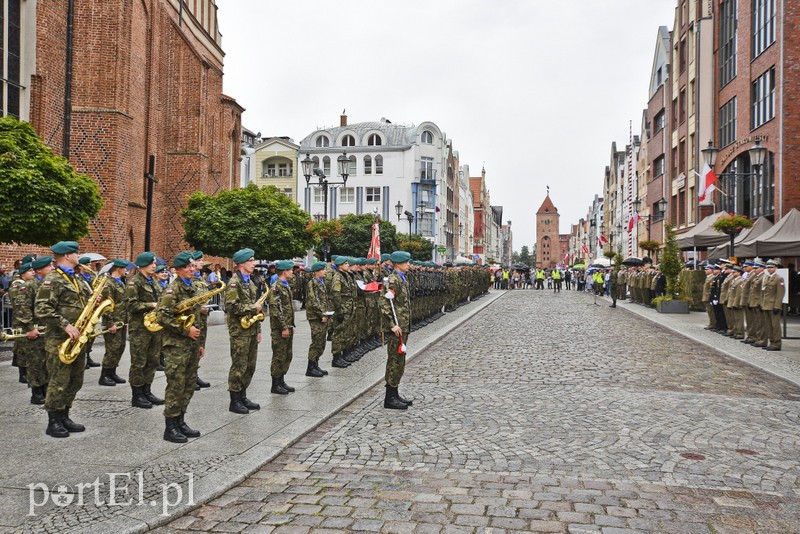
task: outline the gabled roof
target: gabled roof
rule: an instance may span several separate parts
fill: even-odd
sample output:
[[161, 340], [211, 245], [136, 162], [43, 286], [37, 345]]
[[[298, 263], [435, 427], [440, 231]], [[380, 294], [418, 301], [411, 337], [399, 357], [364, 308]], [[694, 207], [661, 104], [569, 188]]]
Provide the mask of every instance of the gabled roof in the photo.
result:
[[554, 205], [548, 194], [539, 209], [538, 208], [537, 214], [549, 213], [556, 214], [558, 213], [557, 209]]

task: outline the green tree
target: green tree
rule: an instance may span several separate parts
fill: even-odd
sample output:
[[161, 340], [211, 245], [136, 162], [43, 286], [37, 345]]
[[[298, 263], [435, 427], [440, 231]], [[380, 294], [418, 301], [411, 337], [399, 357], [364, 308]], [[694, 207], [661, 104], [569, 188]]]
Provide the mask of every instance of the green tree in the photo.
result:
[[511, 263], [514, 264], [521, 263], [521, 256], [520, 252], [514, 251], [511, 258]]
[[46, 246], [62, 240], [76, 240], [89, 234], [89, 222], [98, 215], [103, 204], [97, 183], [87, 175], [77, 173], [65, 158], [55, 155], [36, 134], [31, 125], [11, 117], [0, 118], [0, 242], [11, 243], [25, 243]]
[[289, 258], [304, 255], [313, 240], [306, 230], [309, 219], [308, 214], [301, 210], [294, 201], [272, 186], [261, 188], [251, 182], [246, 188], [222, 191], [214, 195], [196, 192], [189, 198], [187, 208], [181, 212], [184, 219], [185, 239], [190, 245], [211, 255], [229, 257], [240, 248], [252, 248], [257, 259], [274, 259]]
[[529, 248], [526, 244], [521, 249], [519, 256], [519, 262], [529, 266], [529, 267], [533, 267], [535, 264], [535, 258], [531, 256]]
[[[372, 237], [372, 225], [375, 217], [371, 214], [351, 214], [343, 216], [339, 220], [343, 227], [342, 233], [331, 239], [331, 254], [359, 257], [364, 257], [368, 254]], [[379, 230], [382, 252], [391, 252], [397, 249], [397, 239], [396, 228], [390, 221], [380, 220]], [[317, 250], [319, 256], [321, 251]]]
[[678, 278], [683, 266], [679, 256], [679, 250], [673, 224], [665, 221], [665, 241], [661, 261], [659, 267], [661, 271], [665, 276], [667, 281], [666, 294], [666, 298], [672, 298], [676, 296], [678, 289]]
[[404, 250], [410, 253], [413, 259], [421, 261], [431, 261], [434, 247], [434, 243], [417, 234], [398, 234], [398, 247], [400, 250]]

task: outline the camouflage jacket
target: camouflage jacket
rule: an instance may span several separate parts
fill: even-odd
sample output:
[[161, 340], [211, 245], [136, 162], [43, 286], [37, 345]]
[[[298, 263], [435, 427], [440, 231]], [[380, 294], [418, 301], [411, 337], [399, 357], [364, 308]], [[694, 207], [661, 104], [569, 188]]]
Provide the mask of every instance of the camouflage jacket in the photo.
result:
[[[391, 301], [383, 296], [379, 301], [379, 306], [381, 311], [382, 321], [385, 330], [389, 331], [394, 325], [399, 324], [406, 335], [410, 332], [411, 326], [410, 292], [408, 283], [399, 272], [395, 272], [388, 277], [388, 281], [385, 285], [383, 295], [389, 290], [393, 291], [395, 295]], [[392, 308], [392, 301], [394, 304], [394, 314]], [[397, 323], [395, 320], [395, 313], [397, 317]]]
[[228, 330], [231, 337], [242, 336], [248, 337], [256, 335], [261, 332], [261, 322], [257, 322], [249, 328], [246, 329], [241, 327], [241, 318], [250, 317], [256, 314], [257, 289], [253, 280], [245, 281], [241, 273], [237, 270], [230, 279], [225, 292], [226, 315]]
[[306, 316], [309, 321], [320, 321], [326, 311], [332, 311], [328, 298], [327, 289], [323, 280], [319, 280], [315, 277], [308, 281], [305, 292], [306, 296], [305, 304], [306, 312]]
[[76, 276], [67, 274], [58, 266], [43, 281], [36, 295], [34, 315], [38, 324], [47, 328], [46, 337], [65, 339], [67, 336], [63, 329], [77, 320], [91, 295], [90, 287]]
[[271, 330], [281, 331], [285, 329], [294, 327], [294, 311], [292, 305], [292, 293], [290, 287], [279, 278], [272, 286], [269, 298], [269, 310]]
[[328, 289], [331, 301], [337, 314], [344, 314], [350, 311], [355, 305], [356, 294], [354, 282], [350, 275], [341, 271], [337, 270], [332, 274], [331, 283]]
[[125, 305], [129, 320], [129, 330], [144, 330], [143, 318], [145, 314], [155, 309], [155, 305], [159, 303], [160, 289], [157, 279], [153, 278], [149, 281], [142, 274], [138, 273], [127, 282], [125, 294]]
[[187, 342], [195, 342], [199, 344], [200, 340], [192, 340], [189, 336], [189, 329], [184, 328], [183, 323], [178, 317], [192, 314], [197, 318], [200, 313], [201, 304], [197, 304], [190, 309], [180, 313], [175, 313], [175, 307], [185, 300], [196, 296], [194, 284], [187, 285], [181, 277], [176, 277], [166, 288], [158, 303], [157, 312], [157, 322], [163, 326], [165, 335], [162, 342], [166, 345], [181, 345]]
[[13, 315], [12, 326], [15, 328], [22, 328], [25, 333], [33, 329], [34, 319], [34, 310], [36, 294], [38, 286], [33, 285], [36, 279], [26, 281], [20, 278], [12, 280], [8, 293], [12, 303]]
[[123, 278], [119, 281], [109, 275], [103, 294], [104, 298], [111, 298], [114, 303], [114, 310], [103, 315], [103, 325], [109, 326], [117, 322], [123, 322], [127, 323], [128, 319], [125, 304], [125, 300], [126, 284]]

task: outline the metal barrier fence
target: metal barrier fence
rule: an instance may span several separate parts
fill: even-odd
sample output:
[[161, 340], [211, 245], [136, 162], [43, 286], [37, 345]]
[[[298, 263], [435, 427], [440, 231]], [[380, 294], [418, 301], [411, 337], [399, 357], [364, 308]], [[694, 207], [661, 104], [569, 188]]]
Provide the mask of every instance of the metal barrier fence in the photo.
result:
[[2, 329], [11, 328], [12, 322], [12, 312], [11, 305], [7, 301], [5, 297], [0, 298], [0, 326]]

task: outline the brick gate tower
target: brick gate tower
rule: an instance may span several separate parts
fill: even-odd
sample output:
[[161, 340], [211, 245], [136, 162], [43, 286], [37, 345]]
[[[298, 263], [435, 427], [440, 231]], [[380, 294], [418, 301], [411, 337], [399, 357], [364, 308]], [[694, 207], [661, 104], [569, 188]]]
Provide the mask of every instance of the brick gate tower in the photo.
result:
[[559, 231], [559, 218], [560, 216], [549, 195], [549, 186], [548, 193], [542, 204], [536, 214], [536, 267], [545, 269], [550, 268], [555, 268], [560, 258]]

